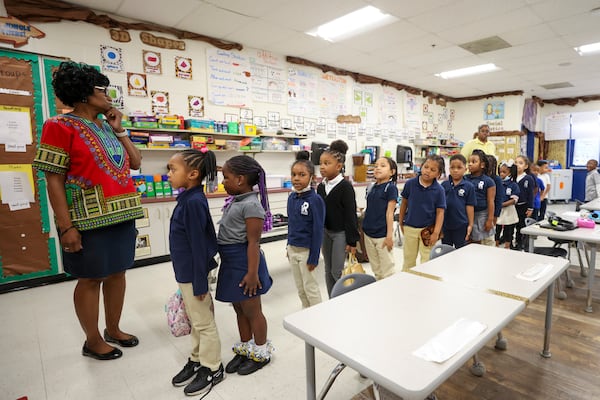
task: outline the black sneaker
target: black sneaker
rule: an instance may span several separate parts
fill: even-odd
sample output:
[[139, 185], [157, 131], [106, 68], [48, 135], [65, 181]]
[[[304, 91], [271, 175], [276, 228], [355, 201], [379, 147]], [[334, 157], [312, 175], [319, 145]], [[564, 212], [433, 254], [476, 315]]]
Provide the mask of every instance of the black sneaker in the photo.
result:
[[177, 387], [185, 385], [188, 381], [194, 377], [201, 368], [201, 363], [192, 361], [188, 357], [188, 361], [181, 371], [176, 375], [172, 379], [172, 384]]
[[252, 359], [248, 358], [241, 364], [238, 370], [238, 375], [249, 375], [257, 371], [266, 365], [270, 362], [270, 358], [266, 359], [263, 361], [256, 361]]
[[226, 367], [225, 371], [228, 373], [236, 373], [244, 361], [248, 359], [247, 356], [236, 354], [232, 360], [226, 365]]
[[184, 388], [184, 394], [190, 396], [200, 394], [211, 390], [213, 386], [214, 386], [221, 382], [225, 377], [223, 366], [221, 363], [217, 371], [212, 371], [207, 367], [202, 366], [193, 381]]

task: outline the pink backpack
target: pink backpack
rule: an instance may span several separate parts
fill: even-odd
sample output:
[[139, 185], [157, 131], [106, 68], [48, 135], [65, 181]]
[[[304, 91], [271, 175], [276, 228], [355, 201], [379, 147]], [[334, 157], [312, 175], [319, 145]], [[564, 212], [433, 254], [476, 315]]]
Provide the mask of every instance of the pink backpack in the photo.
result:
[[191, 330], [191, 325], [187, 314], [185, 310], [185, 306], [182, 295], [180, 290], [178, 289], [168, 300], [167, 304], [165, 306], [165, 310], [167, 314], [167, 323], [172, 334], [176, 337], [184, 336], [190, 334]]

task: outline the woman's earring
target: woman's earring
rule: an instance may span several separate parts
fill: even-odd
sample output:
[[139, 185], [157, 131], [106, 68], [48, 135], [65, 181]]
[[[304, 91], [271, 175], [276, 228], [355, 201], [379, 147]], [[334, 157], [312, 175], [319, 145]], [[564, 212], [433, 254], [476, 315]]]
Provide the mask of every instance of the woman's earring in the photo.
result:
[[238, 186], [241, 186], [241, 182], [238, 182]]
[[87, 103], [87, 98], [83, 98], [81, 101], [81, 103]]

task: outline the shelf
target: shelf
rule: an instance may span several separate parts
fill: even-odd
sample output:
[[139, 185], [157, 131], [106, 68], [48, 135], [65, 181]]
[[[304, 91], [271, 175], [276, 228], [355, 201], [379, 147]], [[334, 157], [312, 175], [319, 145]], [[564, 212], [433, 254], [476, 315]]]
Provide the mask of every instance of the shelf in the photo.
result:
[[127, 127], [126, 129], [132, 131], [151, 132], [170, 133], [174, 134], [181, 133], [179, 134], [200, 135], [206, 135], [223, 137], [232, 138], [247, 138], [266, 137], [270, 137], [286, 139], [307, 139], [307, 136], [289, 135], [266, 134], [256, 135], [246, 135], [231, 133], [216, 132], [202, 131], [197, 131], [185, 129], [175, 129], [153, 128], [149, 128]]

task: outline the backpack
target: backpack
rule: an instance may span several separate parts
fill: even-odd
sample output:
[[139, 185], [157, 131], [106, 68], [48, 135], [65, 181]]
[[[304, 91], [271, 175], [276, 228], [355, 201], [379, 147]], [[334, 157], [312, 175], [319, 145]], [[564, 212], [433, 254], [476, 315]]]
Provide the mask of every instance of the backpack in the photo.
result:
[[182, 295], [180, 290], [178, 289], [168, 300], [165, 306], [165, 311], [167, 315], [167, 323], [172, 334], [176, 337], [184, 336], [190, 334], [191, 330], [191, 325], [187, 314], [185, 310], [185, 306]]

